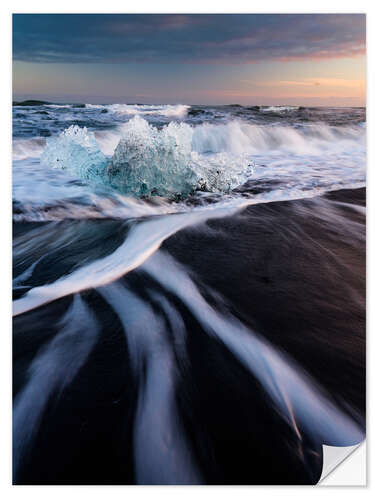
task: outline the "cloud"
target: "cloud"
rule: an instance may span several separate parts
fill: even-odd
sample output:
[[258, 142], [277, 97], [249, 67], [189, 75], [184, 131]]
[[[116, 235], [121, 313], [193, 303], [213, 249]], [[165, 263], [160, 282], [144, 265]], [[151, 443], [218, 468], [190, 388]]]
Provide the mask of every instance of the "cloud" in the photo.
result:
[[50, 63], [220, 63], [251, 63], [269, 60], [280, 60], [323, 59], [339, 57], [355, 57], [365, 53], [365, 16], [360, 14], [328, 14], [270, 15], [266, 14], [240, 15], [236, 14], [220, 15], [173, 15], [45, 14], [14, 14], [13, 19], [13, 59], [19, 61]]

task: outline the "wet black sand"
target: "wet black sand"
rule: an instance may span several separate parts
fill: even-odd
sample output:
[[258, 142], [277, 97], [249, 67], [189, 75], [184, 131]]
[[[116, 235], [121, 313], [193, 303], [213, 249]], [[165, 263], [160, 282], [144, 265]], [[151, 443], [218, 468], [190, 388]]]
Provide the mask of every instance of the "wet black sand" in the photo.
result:
[[[335, 191], [317, 198], [252, 206], [232, 217], [214, 220], [178, 233], [167, 240], [161, 247], [190, 270], [203, 295], [220, 311], [227, 310], [292, 358], [317, 381], [343, 411], [349, 413], [363, 428], [365, 415], [365, 239], [365, 189]], [[176, 397], [179, 416], [201, 473], [201, 482], [211, 484], [314, 484], [319, 480], [322, 464], [321, 443], [304, 434], [299, 440], [252, 375], [233, 356], [220, 341], [206, 335], [201, 325], [180, 300], [165, 290], [141, 270], [135, 270], [121, 280], [139, 297], [151, 304], [156, 313], [164, 314], [149, 292], [164, 294], [176, 308], [185, 322], [187, 359], [183, 358], [173, 341], [171, 324], [167, 330], [176, 360]], [[100, 329], [98, 340], [88, 359], [71, 384], [62, 392], [50, 399], [34, 444], [23, 459], [21, 468], [14, 481], [18, 484], [131, 484], [135, 482], [133, 436], [139, 381], [130, 368], [129, 352], [120, 319], [96, 290], [88, 290], [80, 295], [96, 314]], [[41, 347], [57, 333], [59, 320], [72, 302], [69, 296], [15, 318], [13, 362], [15, 396], [27, 381], [27, 369]], [[127, 230], [122, 223], [114, 221], [70, 222], [73, 231], [80, 231], [87, 236], [71, 245], [69, 263], [62, 259], [50, 265], [38, 279], [43, 282], [54, 279], [64, 266], [74, 266], [88, 250], [95, 253], [95, 247], [87, 242], [88, 224], [95, 225], [94, 231], [107, 231], [106, 244], [111, 249]], [[139, 318], [139, 330], [151, 328]], [[18, 226], [14, 232], [27, 230], [27, 222], [25, 227]], [[211, 292], [218, 294], [216, 301]]]

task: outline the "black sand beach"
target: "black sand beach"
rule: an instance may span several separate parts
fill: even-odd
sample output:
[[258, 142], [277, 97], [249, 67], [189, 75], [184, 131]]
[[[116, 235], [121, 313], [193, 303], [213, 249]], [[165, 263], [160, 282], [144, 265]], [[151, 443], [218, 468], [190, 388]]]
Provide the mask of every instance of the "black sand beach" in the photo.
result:
[[[258, 338], [270, 343], [302, 378], [306, 376], [311, 387], [333, 403], [340, 415], [345, 415], [361, 429], [365, 427], [365, 188], [336, 191], [314, 198], [254, 205], [230, 217], [214, 219], [178, 232], [165, 241], [154, 258], [154, 268], [146, 263], [118, 280], [131, 293], [123, 304], [130, 331], [117, 312], [113, 285], [80, 292], [81, 300], [95, 315], [95, 323], [75, 322], [75, 336], [54, 349], [53, 366], [38, 371], [37, 362], [62, 328], [64, 315], [73, 304], [73, 294], [14, 317], [14, 388], [16, 401], [20, 402], [27, 383], [34, 384], [35, 398], [42, 398], [43, 411], [35, 417], [36, 426], [26, 448], [16, 455], [16, 484], [150, 484], [159, 482], [225, 484], [315, 484], [319, 479], [322, 466], [322, 440], [312, 429], [304, 427], [302, 414], [291, 405], [287, 413], [280, 410], [264, 382], [248, 369], [229, 346], [235, 342], [238, 321]], [[54, 265], [37, 266], [28, 280], [15, 291], [18, 298], [37, 285], [54, 281], [58, 276], [79, 265], [83, 254], [90, 261], [113, 252], [129, 229], [123, 222], [114, 220], [69, 220], [70, 233], [78, 236], [71, 242], [68, 255], [57, 247], [50, 258]], [[159, 405], [154, 404], [149, 415], [150, 372], [154, 379], [160, 365], [162, 378], [166, 369], [174, 381], [172, 397], [166, 401], [161, 378], [157, 393], [168, 409], [165, 449], [157, 447]], [[45, 228], [53, 234], [67, 226], [62, 222], [16, 222], [14, 229], [15, 242]], [[233, 319], [229, 343], [205, 328], [205, 313]], [[202, 314], [195, 313], [192, 288], [177, 294], [179, 276], [195, 283], [202, 302]], [[87, 337], [89, 328], [95, 328], [97, 339], [84, 357], [79, 338]], [[163, 325], [160, 340], [147, 339], [157, 326], [155, 319], [160, 317]], [[163, 469], [173, 462], [182, 468], [173, 472], [174, 482]], [[158, 254], [167, 255], [172, 267], [158, 267]], [[132, 351], [132, 331], [145, 340]], [[72, 367], [77, 360], [76, 373], [71, 380], [63, 368]], [[345, 435], [338, 440], [332, 435], [331, 445], [345, 445]], [[137, 456], [150, 458], [140, 469], [137, 465]], [[144, 422], [153, 423], [153, 428], [142, 434]], [[166, 287], [166, 280], [173, 274], [176, 282]], [[134, 351], [139, 362], [135, 371], [133, 363]], [[96, 247], [99, 230], [103, 244]], [[146, 313], [146, 307], [152, 311], [151, 322]]]

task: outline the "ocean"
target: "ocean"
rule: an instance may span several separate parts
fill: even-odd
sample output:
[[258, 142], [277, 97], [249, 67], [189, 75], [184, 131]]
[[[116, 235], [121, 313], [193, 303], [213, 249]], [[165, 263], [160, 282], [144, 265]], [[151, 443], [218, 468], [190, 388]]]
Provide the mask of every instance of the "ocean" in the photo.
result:
[[13, 392], [13, 481], [17, 484], [316, 484], [322, 472], [322, 445], [348, 446], [361, 442], [365, 437], [366, 209], [366, 108], [315, 108], [292, 106], [224, 106], [136, 104], [58, 104], [30, 101], [13, 105]]

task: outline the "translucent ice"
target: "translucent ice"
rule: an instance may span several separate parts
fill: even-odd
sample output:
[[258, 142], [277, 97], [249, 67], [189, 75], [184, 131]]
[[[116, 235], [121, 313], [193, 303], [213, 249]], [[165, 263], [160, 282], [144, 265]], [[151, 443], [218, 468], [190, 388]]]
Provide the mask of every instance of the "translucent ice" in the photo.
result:
[[71, 126], [55, 138], [48, 139], [46, 148], [41, 157], [41, 163], [54, 168], [66, 169], [72, 174], [98, 183], [108, 185], [125, 194], [140, 196], [158, 195], [163, 196], [183, 196], [198, 190], [213, 192], [226, 192], [244, 183], [252, 172], [252, 167], [244, 156], [225, 152], [214, 152], [204, 153], [193, 150], [195, 129], [187, 124], [172, 122], [160, 129], [151, 125], [143, 118], [136, 116], [116, 131], [121, 137], [110, 161], [101, 151], [93, 133], [77, 126]]
[[122, 137], [106, 169], [106, 174], [110, 183], [115, 187], [123, 192], [140, 196], [156, 194], [162, 196], [174, 195], [178, 194], [183, 195], [199, 190], [216, 192], [221, 191], [227, 191], [244, 182], [249, 175], [249, 168], [242, 158], [238, 164], [239, 157], [235, 160], [225, 153], [210, 155], [202, 155], [192, 150], [194, 129], [185, 123], [178, 123], [172, 122], [167, 126], [159, 130], [137, 115], [122, 128]]
[[103, 174], [103, 170], [107, 162], [105, 155], [100, 150], [93, 133], [87, 131], [86, 127], [82, 128], [76, 125], [72, 125], [58, 136], [47, 139], [47, 144], [46, 148], [41, 156], [41, 163], [51, 167], [65, 169], [78, 176], [85, 179], [95, 179]]
[[185, 124], [172, 123], [160, 130], [148, 124], [146, 120], [136, 116], [125, 125], [122, 131], [123, 135], [106, 169], [110, 183], [118, 188], [123, 192], [138, 195], [146, 195], [153, 194], [164, 195], [189, 192], [197, 187], [199, 179], [194, 167], [191, 152], [192, 128]]

